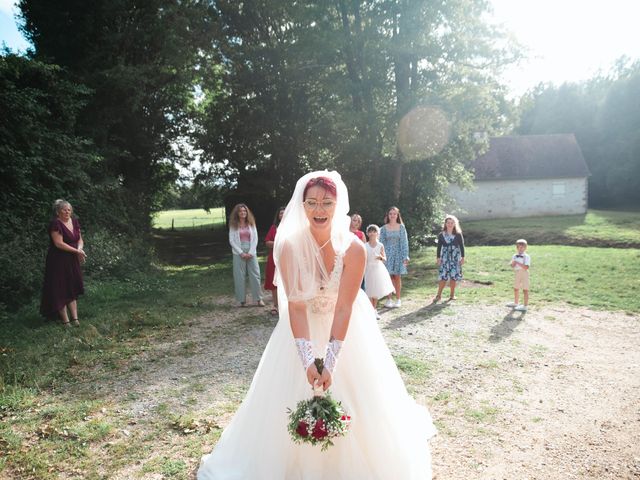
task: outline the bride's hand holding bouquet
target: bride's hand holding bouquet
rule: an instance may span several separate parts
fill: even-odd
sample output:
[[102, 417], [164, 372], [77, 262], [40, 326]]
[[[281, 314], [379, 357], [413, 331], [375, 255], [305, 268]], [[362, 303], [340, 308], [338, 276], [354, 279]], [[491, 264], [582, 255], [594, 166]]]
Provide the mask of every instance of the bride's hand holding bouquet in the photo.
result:
[[315, 359], [315, 361], [311, 364], [307, 370], [307, 378], [314, 391], [327, 391], [332, 383], [332, 379], [331, 374], [327, 368], [323, 368], [323, 359]]

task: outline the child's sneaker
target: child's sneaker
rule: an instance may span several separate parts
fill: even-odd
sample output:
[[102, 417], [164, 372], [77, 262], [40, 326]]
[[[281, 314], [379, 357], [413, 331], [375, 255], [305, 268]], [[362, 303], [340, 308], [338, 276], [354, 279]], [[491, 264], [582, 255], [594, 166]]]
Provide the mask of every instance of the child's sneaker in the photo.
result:
[[518, 306], [519, 305], [514, 302], [509, 302], [505, 304], [506, 307], [510, 307], [513, 308]]
[[401, 307], [402, 303], [400, 299], [398, 299], [393, 306], [393, 308], [397, 308]]
[[526, 312], [527, 310], [527, 306], [520, 304], [522, 305], [517, 305], [514, 309], [517, 311]]
[[389, 299], [384, 303], [384, 307], [387, 308], [394, 308], [395, 304], [391, 299]]

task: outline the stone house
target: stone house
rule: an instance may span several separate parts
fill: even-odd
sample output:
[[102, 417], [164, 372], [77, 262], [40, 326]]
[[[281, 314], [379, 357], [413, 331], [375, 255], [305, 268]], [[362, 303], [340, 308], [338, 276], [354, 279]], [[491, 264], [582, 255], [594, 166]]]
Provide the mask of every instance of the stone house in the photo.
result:
[[480, 219], [579, 214], [586, 214], [589, 171], [574, 134], [542, 135], [508, 136], [491, 138], [489, 150], [477, 158], [473, 165], [475, 176], [473, 190], [464, 190], [454, 184], [450, 185], [449, 192], [455, 204], [448, 209], [463, 219]]

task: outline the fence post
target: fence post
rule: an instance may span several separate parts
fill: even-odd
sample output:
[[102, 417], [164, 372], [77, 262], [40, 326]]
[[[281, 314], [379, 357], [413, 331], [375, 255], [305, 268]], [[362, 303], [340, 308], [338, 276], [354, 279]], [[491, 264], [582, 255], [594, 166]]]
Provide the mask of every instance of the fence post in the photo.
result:
[[171, 231], [175, 231], [174, 226], [174, 220], [172, 217]]

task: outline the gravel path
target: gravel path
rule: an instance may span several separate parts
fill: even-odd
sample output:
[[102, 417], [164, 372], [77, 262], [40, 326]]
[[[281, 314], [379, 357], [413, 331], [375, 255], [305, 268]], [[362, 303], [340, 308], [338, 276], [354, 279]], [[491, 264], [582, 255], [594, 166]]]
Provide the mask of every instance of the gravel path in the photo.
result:
[[[472, 479], [640, 479], [640, 317], [561, 306], [533, 308], [526, 314], [514, 313], [505, 307], [458, 303], [427, 306], [407, 297], [401, 309], [385, 311], [379, 324], [395, 358], [402, 361], [401, 369], [410, 392], [429, 407], [440, 432], [431, 443], [434, 478], [439, 480]], [[92, 395], [108, 399], [119, 407], [117, 413], [131, 419], [129, 430], [111, 443], [146, 435], [166, 419], [166, 412], [198, 419], [194, 427], [199, 433], [202, 425], [214, 425], [218, 431], [227, 424], [247, 388], [275, 322], [263, 308], [231, 309], [231, 298], [212, 298], [212, 312], [198, 318], [160, 342], [155, 341], [135, 358], [121, 375], [92, 383]], [[196, 470], [199, 455], [210, 451], [217, 435], [201, 433], [199, 449], [193, 454], [193, 436], [172, 434], [174, 438], [154, 441], [150, 456], [183, 456], [191, 472]], [[163, 478], [157, 474], [145, 473], [141, 462], [123, 467], [114, 478]], [[184, 453], [189, 443], [192, 453]]]

